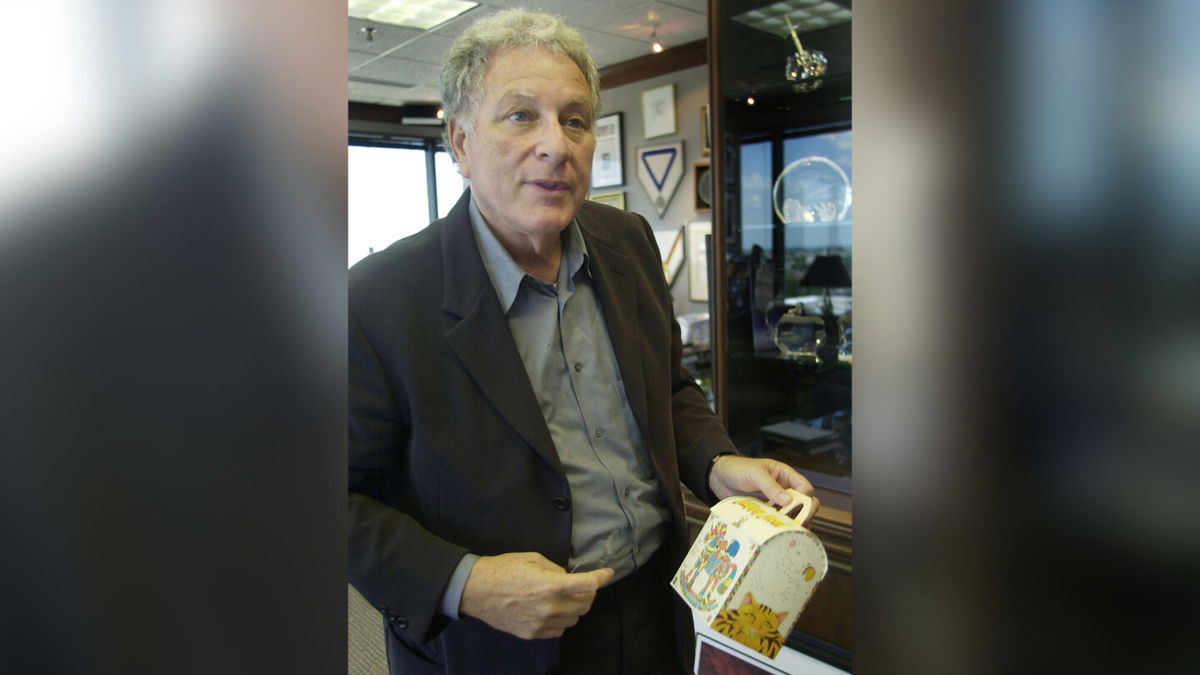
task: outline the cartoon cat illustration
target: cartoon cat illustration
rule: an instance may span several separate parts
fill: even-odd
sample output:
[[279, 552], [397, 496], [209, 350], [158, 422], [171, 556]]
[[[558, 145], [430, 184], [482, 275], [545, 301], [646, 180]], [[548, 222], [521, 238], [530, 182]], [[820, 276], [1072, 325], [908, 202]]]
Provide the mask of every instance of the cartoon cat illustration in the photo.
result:
[[779, 629], [789, 612], [776, 613], [769, 606], [756, 602], [751, 592], [747, 592], [738, 608], [722, 610], [713, 622], [713, 629], [773, 659], [777, 656], [784, 642], [784, 638]]

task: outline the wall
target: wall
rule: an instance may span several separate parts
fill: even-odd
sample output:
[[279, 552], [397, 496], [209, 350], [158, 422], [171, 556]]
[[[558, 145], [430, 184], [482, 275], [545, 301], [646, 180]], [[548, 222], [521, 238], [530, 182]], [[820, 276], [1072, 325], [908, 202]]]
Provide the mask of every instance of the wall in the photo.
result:
[[[623, 114], [623, 141], [624, 185], [601, 188], [597, 192], [624, 190], [626, 209], [642, 214], [655, 231], [678, 231], [687, 221], [710, 220], [710, 213], [695, 211], [694, 164], [699, 161], [708, 161], [709, 157], [701, 154], [701, 107], [708, 102], [708, 66], [699, 66], [615, 87], [602, 91], [602, 115], [618, 112]], [[684, 141], [684, 175], [661, 218], [637, 178], [635, 159], [636, 149], [642, 146], [680, 140]], [[647, 140], [644, 135], [640, 93], [668, 83], [675, 83], [676, 133]], [[690, 301], [687, 262], [671, 286], [676, 315], [709, 311], [707, 303]]]

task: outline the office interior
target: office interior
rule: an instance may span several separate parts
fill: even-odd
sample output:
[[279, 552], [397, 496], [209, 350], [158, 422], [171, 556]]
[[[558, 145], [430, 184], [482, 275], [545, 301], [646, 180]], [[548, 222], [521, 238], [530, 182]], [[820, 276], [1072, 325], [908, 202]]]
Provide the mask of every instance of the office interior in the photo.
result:
[[[823, 506], [813, 525], [837, 564], [787, 647], [832, 668], [868, 672], [1152, 671], [1160, 664], [1195, 663], [1195, 654], [1146, 598], [1193, 598], [1194, 534], [1195, 491], [1186, 488], [1195, 446], [1196, 323], [1186, 311], [1198, 264], [1194, 239], [1197, 97], [1182, 64], [1195, 63], [1197, 42], [1184, 31], [1195, 11], [1158, 2], [1145, 11], [1067, 3], [881, 3], [819, 2], [852, 15], [844, 24], [796, 30], [801, 44], [829, 58], [819, 88], [789, 77], [797, 45], [738, 19], [744, 13], [788, 12], [811, 2], [633, 2], [606, 10], [566, 1], [552, 8], [582, 26], [602, 68], [604, 113], [621, 113], [623, 178], [592, 195], [645, 215], [665, 243], [678, 239], [684, 253], [670, 284], [694, 368], [741, 449], [786, 458], [816, 477]], [[429, 126], [404, 124], [405, 99], [372, 98], [354, 66], [381, 53], [362, 42], [367, 25], [350, 20], [350, 143], [404, 136], [437, 138]], [[836, 218], [810, 218], [775, 204], [776, 182], [793, 162], [811, 155], [827, 158], [846, 174], [848, 208]], [[685, 172], [661, 214], [634, 174], [638, 148], [682, 142]], [[643, 100], [671, 84], [675, 132], [647, 137]], [[805, 284], [818, 259], [841, 261], [837, 285]], [[836, 158], [837, 142], [852, 136], [851, 161]], [[436, 104], [436, 94], [426, 91], [417, 103]], [[1126, 591], [1103, 592], [1118, 577]]]
[[[829, 553], [830, 568], [784, 648], [814, 672], [850, 671], [853, 652], [852, 368], [853, 360], [851, 94], [850, 2], [682, 2], [560, 2], [546, 8], [581, 30], [600, 70], [602, 109], [596, 125], [597, 149], [589, 198], [642, 214], [654, 230], [684, 341], [685, 361], [744, 455], [776, 457], [796, 466], [814, 483], [821, 506], [811, 526]], [[485, 2], [424, 31], [351, 15], [349, 19], [349, 265], [445, 213], [463, 186], [442, 144], [437, 82], [440, 55], [465, 24], [502, 8], [530, 3]], [[379, 170], [356, 169], [356, 152], [367, 168], [377, 157], [404, 154], [426, 181], [411, 181], [404, 203], [426, 203], [428, 212], [413, 208], [412, 225], [396, 225], [394, 212], [381, 208], [388, 225], [376, 226], [366, 204], [376, 194], [395, 202], [395, 188], [378, 186]], [[365, 668], [371, 654], [377, 673], [383, 656], [378, 615], [350, 588], [351, 666]], [[696, 535], [708, 516], [708, 507], [688, 493], [689, 529]]]

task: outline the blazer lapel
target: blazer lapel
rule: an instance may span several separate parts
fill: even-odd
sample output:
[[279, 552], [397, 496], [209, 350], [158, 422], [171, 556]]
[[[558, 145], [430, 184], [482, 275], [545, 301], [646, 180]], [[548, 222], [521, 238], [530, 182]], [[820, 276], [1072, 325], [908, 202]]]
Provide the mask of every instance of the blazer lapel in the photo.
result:
[[609, 334], [624, 383], [626, 394], [635, 418], [644, 438], [649, 442], [647, 391], [641, 356], [642, 341], [637, 330], [638, 309], [636, 280], [631, 275], [632, 264], [628, 257], [619, 252], [604, 239], [602, 227], [593, 226], [593, 222], [580, 211], [579, 221], [591, 259], [590, 268]]
[[561, 473], [561, 463], [498, 300], [479, 253], [469, 221], [469, 190], [447, 217], [442, 234], [444, 281], [443, 309], [461, 319], [444, 333], [448, 343], [483, 394], [505, 419], [543, 459]]

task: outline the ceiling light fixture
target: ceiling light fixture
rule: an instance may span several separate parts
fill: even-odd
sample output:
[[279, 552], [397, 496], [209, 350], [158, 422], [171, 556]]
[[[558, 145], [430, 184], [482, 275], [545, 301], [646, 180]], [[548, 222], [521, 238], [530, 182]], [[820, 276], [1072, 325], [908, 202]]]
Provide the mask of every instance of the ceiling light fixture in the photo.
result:
[[658, 39], [656, 33], [656, 25], [652, 26], [651, 43], [651, 51], [654, 53], [661, 53], [664, 49], [663, 45]]
[[423, 30], [427, 30], [439, 25], [479, 5], [479, 3], [460, 0], [348, 0], [349, 17], [369, 20]]
[[822, 82], [821, 77], [827, 72], [827, 59], [824, 53], [820, 51], [804, 49], [791, 22], [789, 16], [784, 16], [791, 38], [795, 47], [795, 53], [787, 58], [785, 66], [785, 78], [795, 84], [797, 91], [812, 91], [819, 87]]

